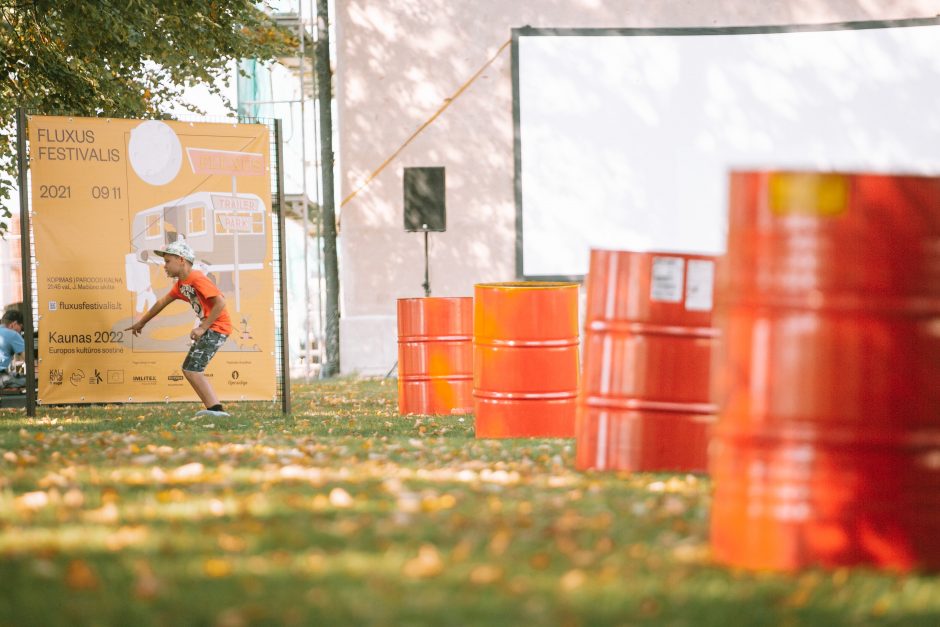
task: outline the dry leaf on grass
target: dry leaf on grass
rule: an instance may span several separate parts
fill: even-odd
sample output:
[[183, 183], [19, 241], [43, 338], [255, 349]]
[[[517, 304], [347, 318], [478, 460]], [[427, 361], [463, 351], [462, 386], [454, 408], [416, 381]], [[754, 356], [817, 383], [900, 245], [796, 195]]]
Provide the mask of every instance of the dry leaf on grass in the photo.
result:
[[65, 582], [68, 587], [74, 590], [89, 590], [96, 589], [99, 585], [99, 580], [93, 569], [84, 560], [71, 560], [66, 568]]
[[418, 555], [405, 563], [402, 570], [403, 575], [409, 578], [416, 579], [421, 579], [434, 577], [442, 573], [444, 568], [444, 564], [436, 547], [426, 543], [419, 548]]

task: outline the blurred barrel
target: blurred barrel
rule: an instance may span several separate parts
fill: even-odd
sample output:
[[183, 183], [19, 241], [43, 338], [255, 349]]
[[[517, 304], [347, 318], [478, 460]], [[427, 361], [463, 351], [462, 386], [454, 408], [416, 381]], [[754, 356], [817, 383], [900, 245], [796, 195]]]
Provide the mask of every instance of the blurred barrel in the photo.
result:
[[581, 469], [640, 471], [669, 471], [706, 472], [709, 431], [718, 409], [711, 401], [710, 371], [719, 332], [712, 325], [715, 256], [592, 250], [587, 285], [587, 301], [582, 386], [578, 405], [576, 466]]
[[779, 172], [738, 172], [731, 175], [728, 253], [718, 272], [716, 312], [722, 332], [717, 395], [721, 408], [710, 457], [714, 494], [711, 516], [711, 541], [717, 561], [749, 568], [788, 570], [814, 565], [829, 567], [868, 564], [895, 569], [940, 568], [940, 187], [940, 179], [927, 177]]
[[399, 413], [403, 415], [469, 413], [472, 409], [472, 297], [433, 297], [398, 299]]
[[550, 282], [515, 282], [508, 283], [476, 284], [474, 307], [473, 359], [475, 426], [477, 437], [574, 437], [575, 407], [578, 385], [578, 284]]

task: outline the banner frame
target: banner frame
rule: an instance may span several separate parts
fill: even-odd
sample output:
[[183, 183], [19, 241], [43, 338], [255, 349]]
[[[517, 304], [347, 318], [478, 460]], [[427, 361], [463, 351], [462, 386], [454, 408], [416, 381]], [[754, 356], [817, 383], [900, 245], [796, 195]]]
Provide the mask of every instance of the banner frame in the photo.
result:
[[27, 141], [26, 137], [27, 125], [27, 111], [21, 107], [17, 109], [17, 148], [20, 212], [21, 265], [22, 289], [23, 329], [25, 344], [26, 382], [26, 413], [28, 417], [35, 417], [37, 389], [34, 328], [33, 320], [31, 237], [32, 233], [30, 222]]
[[[281, 412], [286, 415], [291, 413], [286, 277], [285, 217], [284, 212], [283, 135], [281, 118], [237, 117], [222, 120], [202, 117], [196, 119], [162, 118], [179, 122], [192, 122], [254, 124], [266, 126], [270, 134], [269, 146], [272, 166], [277, 169], [272, 173], [271, 210], [277, 212], [278, 239], [271, 244], [278, 258], [272, 261], [280, 274], [274, 281], [280, 306], [276, 310], [274, 318], [281, 326], [275, 330], [274, 345], [280, 344], [280, 352], [275, 345], [275, 354], [280, 360], [275, 387], [281, 398]], [[26, 411], [28, 418], [36, 415], [38, 388], [35, 331], [34, 316], [37, 312], [33, 296], [34, 282], [32, 247], [32, 232], [29, 188], [28, 127], [30, 116], [50, 116], [100, 118], [143, 121], [151, 118], [130, 118], [105, 114], [87, 115], [59, 112], [39, 112], [20, 107], [17, 111], [17, 138], [18, 182], [20, 189], [20, 219], [24, 322], [27, 378], [26, 397]], [[94, 402], [52, 403], [63, 406], [96, 404]], [[153, 402], [141, 402], [144, 406]]]
[[278, 237], [277, 247], [278, 255], [281, 332], [281, 408], [282, 414], [287, 415], [291, 413], [291, 395], [289, 370], [290, 366], [288, 324], [286, 250], [285, 235], [284, 186], [282, 128], [282, 120], [276, 117], [273, 121], [273, 134], [275, 155], [273, 161], [276, 166], [276, 185], [274, 202], [272, 202], [272, 211], [276, 201], [277, 211]]

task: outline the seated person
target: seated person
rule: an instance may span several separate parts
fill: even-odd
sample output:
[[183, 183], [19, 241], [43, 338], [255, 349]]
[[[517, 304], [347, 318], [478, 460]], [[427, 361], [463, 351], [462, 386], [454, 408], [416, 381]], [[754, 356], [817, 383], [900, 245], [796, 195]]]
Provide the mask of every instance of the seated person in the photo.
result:
[[15, 356], [22, 360], [25, 349], [25, 342], [22, 336], [23, 326], [23, 318], [21, 312], [15, 309], [5, 311], [0, 321], [0, 383], [4, 387], [21, 387], [25, 385], [25, 377], [11, 375], [9, 370]]

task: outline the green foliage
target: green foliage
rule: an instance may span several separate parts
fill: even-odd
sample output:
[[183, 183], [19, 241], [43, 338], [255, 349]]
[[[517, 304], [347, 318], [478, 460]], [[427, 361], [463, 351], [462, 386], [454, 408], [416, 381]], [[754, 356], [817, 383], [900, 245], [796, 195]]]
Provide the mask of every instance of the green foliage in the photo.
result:
[[722, 568], [711, 561], [708, 546], [709, 480], [701, 476], [578, 472], [573, 466], [574, 441], [566, 439], [477, 440], [471, 416], [397, 416], [395, 382], [336, 379], [294, 388], [294, 415], [283, 417], [271, 403], [236, 403], [231, 418], [192, 418], [194, 404], [141, 405], [40, 408], [38, 417], [28, 420], [21, 410], [0, 410], [0, 625], [488, 625], [741, 625], [940, 625], [940, 580], [936, 576], [845, 569], [794, 574], [751, 573]]
[[158, 117], [177, 101], [187, 85], [204, 83], [215, 93], [220, 93], [215, 80], [223, 75], [229, 62], [245, 58], [272, 60], [294, 47], [293, 35], [277, 26], [254, 0], [0, 0], [0, 199], [4, 217], [10, 217], [10, 191], [17, 172], [15, 160], [15, 111], [19, 106], [38, 113], [147, 118]]

